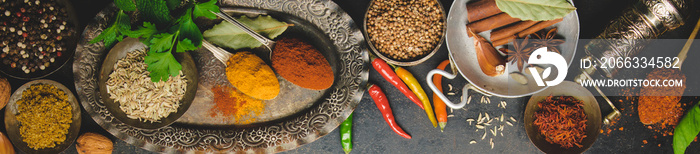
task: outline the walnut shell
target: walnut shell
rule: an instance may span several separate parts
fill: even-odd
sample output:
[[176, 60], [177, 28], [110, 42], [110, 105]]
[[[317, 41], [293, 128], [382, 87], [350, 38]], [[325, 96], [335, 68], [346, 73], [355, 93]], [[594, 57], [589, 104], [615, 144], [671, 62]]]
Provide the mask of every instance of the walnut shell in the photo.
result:
[[14, 148], [10, 140], [1, 132], [0, 133], [0, 153], [5, 154], [15, 154]]
[[113, 142], [108, 138], [99, 134], [88, 132], [80, 136], [77, 140], [76, 148], [79, 154], [111, 154], [113, 149]]
[[0, 109], [2, 109], [8, 102], [11, 95], [11, 86], [7, 79], [5, 78], [0, 77]]

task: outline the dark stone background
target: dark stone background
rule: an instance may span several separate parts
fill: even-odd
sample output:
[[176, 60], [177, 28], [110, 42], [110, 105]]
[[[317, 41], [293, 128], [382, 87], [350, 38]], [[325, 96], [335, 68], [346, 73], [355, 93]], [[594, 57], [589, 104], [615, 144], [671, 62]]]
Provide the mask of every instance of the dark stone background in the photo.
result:
[[[353, 152], [368, 153], [510, 153], [541, 153], [529, 140], [521, 122], [525, 105], [529, 97], [513, 99], [491, 98], [492, 102], [507, 101], [509, 106], [504, 110], [496, 107], [495, 103], [486, 105], [473, 103], [467, 106], [465, 110], [455, 110], [444, 132], [432, 127], [424, 112], [418, 108], [379, 75], [374, 69], [370, 69], [370, 82], [379, 85], [387, 95], [397, 121], [405, 131], [414, 137], [410, 141], [393, 133], [381, 117], [380, 112], [366, 93], [355, 112], [353, 134], [354, 148]], [[618, 108], [623, 109], [623, 116], [617, 120], [615, 125], [601, 127], [605, 130], [612, 129], [610, 133], [600, 134], [595, 144], [585, 153], [672, 153], [672, 137], [649, 129], [638, 121], [634, 97], [630, 100], [619, 96], [610, 98]], [[592, 39], [600, 33], [611, 20], [619, 16], [624, 9], [636, 2], [635, 0], [574, 0], [580, 20], [580, 39]], [[477, 117], [479, 112], [487, 112], [495, 116], [502, 113], [507, 117], [511, 116], [519, 120], [514, 127], [505, 127], [504, 137], [494, 137], [495, 148], [491, 150], [487, 140], [480, 140], [483, 131], [474, 132], [475, 126], [466, 124], [465, 119]], [[312, 143], [287, 151], [291, 153], [343, 153], [339, 140], [338, 130], [336, 130]], [[128, 144], [116, 138], [97, 125], [88, 114], [83, 114], [83, 119], [81, 132], [96, 132], [112, 138], [115, 143], [114, 153], [150, 153], [145, 150]], [[111, 0], [72, 0], [82, 27], [92, 20], [98, 12], [112, 2]], [[448, 52], [445, 44], [430, 60], [417, 66], [405, 68], [415, 75], [428, 94], [433, 95], [425, 82], [425, 75], [439, 63], [447, 58]], [[333, 0], [359, 24], [362, 20], [370, 0]], [[695, 2], [691, 15], [684, 26], [664, 34], [660, 39], [687, 39], [700, 14], [699, 5]], [[700, 62], [695, 59], [700, 57], [699, 53], [691, 50], [683, 69], [688, 79], [686, 92], [697, 90], [700, 85], [696, 80], [699, 76], [687, 73], [695, 71]], [[70, 61], [64, 68], [45, 78], [59, 81], [74, 91], [72, 66]], [[682, 47], [678, 46], [670, 46], [665, 51], [645, 50], [638, 56], [675, 56]], [[449, 83], [455, 87], [456, 96], [450, 96], [450, 100], [459, 100], [461, 88], [467, 81], [458, 76], [456, 79], [443, 81], [445, 85]], [[611, 110], [601, 97], [597, 97], [604, 116]], [[689, 105], [698, 101], [697, 96], [685, 96], [680, 102]], [[13, 91], [28, 81], [22, 80], [10, 79]], [[689, 153], [700, 150], [700, 144], [693, 142], [688, 149]], [[447, 12], [453, 1], [441, 0]], [[583, 55], [582, 44], [579, 44], [576, 60]], [[74, 147], [70, 147], [64, 153], [77, 153]], [[480, 94], [472, 93], [474, 102], [478, 101]], [[647, 73], [626, 70], [620, 73]], [[467, 144], [472, 139], [477, 140], [477, 144]], [[615, 95], [619, 91], [604, 91]], [[571, 70], [579, 66], [574, 62]], [[572, 80], [571, 75], [567, 80]], [[0, 130], [5, 131], [3, 126]]]

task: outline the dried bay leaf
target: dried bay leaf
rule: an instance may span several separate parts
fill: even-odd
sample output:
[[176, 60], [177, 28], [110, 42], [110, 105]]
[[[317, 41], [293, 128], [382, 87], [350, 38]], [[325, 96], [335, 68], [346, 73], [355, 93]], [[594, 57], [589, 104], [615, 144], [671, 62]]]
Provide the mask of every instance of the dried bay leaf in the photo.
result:
[[552, 20], [564, 17], [576, 9], [573, 5], [566, 0], [495, 0], [497, 5], [499, 9], [511, 16], [523, 20], [532, 20], [537, 21]]
[[[212, 28], [204, 32], [203, 35], [206, 40], [217, 45], [233, 49], [255, 48], [261, 46], [262, 44], [244, 31], [229, 22], [223, 21]], [[253, 30], [268, 38], [273, 39], [282, 34], [288, 27], [293, 25], [274, 19], [271, 16], [261, 15], [255, 18], [249, 18], [246, 16], [242, 16], [235, 19], [244, 24]]]

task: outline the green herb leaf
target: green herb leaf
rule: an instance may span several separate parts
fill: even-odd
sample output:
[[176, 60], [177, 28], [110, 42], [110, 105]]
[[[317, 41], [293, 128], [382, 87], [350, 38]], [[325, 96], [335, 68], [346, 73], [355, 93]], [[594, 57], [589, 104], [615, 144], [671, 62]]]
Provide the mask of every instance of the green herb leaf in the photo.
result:
[[565, 16], [575, 10], [576, 8], [572, 5], [566, 0], [495, 0], [497, 5], [499, 9], [511, 16], [523, 20], [533, 20], [537, 21], [550, 20], [561, 18]]
[[167, 8], [168, 6], [169, 10], [173, 10], [177, 9], [178, 5], [179, 7], [182, 2], [182, 0], [166, 0]]
[[122, 10], [127, 11], [135, 11], [136, 9], [136, 7], [133, 1], [131, 0], [115, 0], [114, 2], [117, 7]]
[[92, 39], [89, 43], [96, 43], [100, 41], [104, 41], [105, 47], [109, 48], [117, 42], [122, 40], [124, 36], [124, 33], [129, 33], [130, 31], [130, 21], [128, 15], [126, 15], [123, 11], [119, 11], [117, 14], [115, 21], [112, 25], [105, 29], [96, 37]]
[[137, 8], [140, 13], [141, 18], [145, 20], [146, 21], [153, 23], [159, 26], [163, 26], [168, 24], [171, 22], [171, 18], [170, 13], [165, 1], [163, 0], [135, 0], [136, 4], [135, 2]]
[[195, 19], [196, 18], [202, 16], [206, 17], [210, 19], [215, 19], [218, 17], [213, 13], [209, 11], [218, 12], [216, 13], [220, 12], [219, 9], [219, 8], [216, 4], [217, 0], [210, 0], [209, 2], [201, 3], [199, 3], [195, 5], [193, 11]]
[[[150, 40], [149, 38], [154, 35], [158, 33], [158, 31], [155, 25], [154, 25], [149, 22], [144, 22], [142, 27], [141, 25], [137, 30], [127, 32], [126, 35], [130, 37], [137, 38], [142, 37], [141, 41], [142, 40]], [[149, 43], [147, 45], [151, 43], [149, 41]]]
[[173, 39], [175, 36], [175, 34], [167, 33], [162, 33], [154, 35], [150, 42], [152, 44], [149, 46], [151, 51], [157, 52], [161, 52], [168, 51], [172, 48], [173, 44]]
[[178, 19], [178, 29], [180, 33], [180, 38], [177, 39], [180, 40], [184, 40], [184, 38], [186, 38], [192, 41], [192, 44], [197, 47], [201, 46], [201, 42], [203, 39], [202, 33], [201, 32], [197, 26], [193, 21], [192, 18], [192, 11], [188, 10], [185, 14]]
[[684, 154], [686, 149], [694, 139], [700, 132], [700, 102], [692, 107], [675, 128], [673, 138], [673, 148], [675, 154]]
[[[185, 52], [189, 50], [195, 50], [200, 47], [203, 39], [202, 33], [194, 22], [192, 18], [202, 16], [215, 19], [215, 15], [209, 10], [218, 12], [219, 8], [216, 5], [217, 0], [211, 0], [204, 3], [197, 3], [192, 1], [174, 0], [114, 0], [120, 10], [114, 22], [96, 37], [89, 42], [94, 43], [101, 41], [105, 41], [105, 46], [109, 48], [126, 36], [140, 38], [140, 41], [149, 46], [150, 50], [146, 58], [146, 62], [148, 65], [148, 70], [151, 74], [150, 76], [154, 82], [168, 79], [169, 75], [178, 75], [182, 67], [174, 58], [172, 52]], [[137, 21], [145, 21], [136, 30], [132, 31], [131, 26], [130, 17], [123, 12], [136, 10], [140, 12]], [[180, 15], [176, 18], [170, 15]]]
[[113, 45], [117, 40], [116, 38], [118, 34], [117, 29], [115, 26], [110, 26], [102, 31], [98, 36], [92, 39], [89, 43], [96, 43], [102, 41], [104, 41], [105, 47], [109, 47]]
[[176, 52], [185, 52], [189, 50], [194, 50], [199, 49], [188, 39], [186, 38], [178, 42], [176, 48]]
[[[204, 37], [209, 41], [217, 45], [234, 49], [251, 48], [255, 48], [261, 46], [262, 44], [242, 30], [230, 23], [225, 21], [224, 21], [203, 33]], [[264, 36], [273, 39], [280, 35], [291, 25], [277, 20], [269, 16], [262, 16], [262, 15], [252, 19], [245, 16], [242, 16], [236, 19], [250, 28]]]
[[146, 57], [144, 58], [144, 62], [148, 65], [147, 69], [150, 73], [151, 80], [154, 82], [163, 81], [168, 81], [169, 75], [173, 76], [177, 76], [182, 67], [174, 57], [171, 52], [157, 52], [152, 50], [148, 52]]

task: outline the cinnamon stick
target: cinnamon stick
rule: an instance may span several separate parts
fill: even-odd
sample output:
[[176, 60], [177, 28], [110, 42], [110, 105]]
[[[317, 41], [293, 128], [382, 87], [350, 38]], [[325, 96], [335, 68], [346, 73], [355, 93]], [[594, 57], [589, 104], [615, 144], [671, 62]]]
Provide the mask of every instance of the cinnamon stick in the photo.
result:
[[560, 18], [558, 19], [557, 19], [545, 21], [540, 22], [522, 31], [517, 34], [519, 38], [520, 38], [524, 37], [528, 35], [536, 32], [550, 26], [562, 21], [564, 19]]
[[490, 39], [493, 40], [499, 40], [508, 37], [512, 36], [538, 23], [538, 21], [535, 21], [530, 20], [526, 21], [522, 21], [512, 25], [491, 32]]
[[495, 47], [507, 44], [508, 43], [517, 38], [516, 37], [515, 35], [511, 35], [497, 40], [493, 40], [492, 43], [493, 47]]
[[475, 33], [478, 33], [489, 30], [504, 26], [515, 22], [520, 21], [520, 19], [511, 17], [511, 16], [506, 13], [502, 13], [495, 15], [482, 20], [467, 24], [467, 26], [471, 28]]
[[[526, 36], [541, 30], [552, 25], [562, 21], [561, 17], [560, 19], [551, 20], [538, 22], [535, 24], [521, 31], [516, 34], [507, 35], [505, 37], [499, 38], [494, 37], [494, 32], [491, 33], [492, 39], [492, 44], [494, 47], [506, 44], [517, 38], [522, 38], [526, 37]], [[504, 35], [506, 34], [497, 34], [500, 35]], [[498, 32], [501, 33], [506, 33], [504, 32]]]
[[497, 6], [495, 2], [495, 0], [478, 0], [478, 1], [466, 4], [467, 12], [467, 20], [470, 22], [474, 22], [494, 15], [498, 14], [502, 12]]

